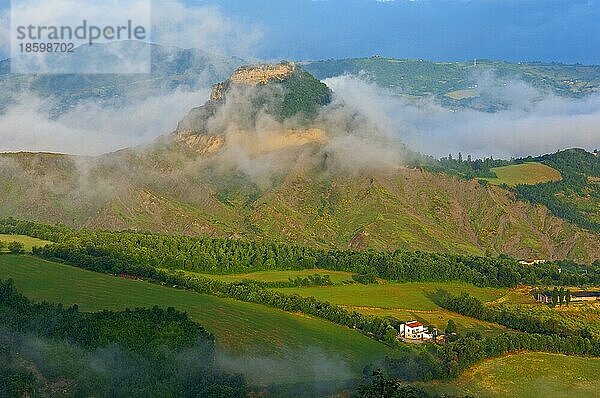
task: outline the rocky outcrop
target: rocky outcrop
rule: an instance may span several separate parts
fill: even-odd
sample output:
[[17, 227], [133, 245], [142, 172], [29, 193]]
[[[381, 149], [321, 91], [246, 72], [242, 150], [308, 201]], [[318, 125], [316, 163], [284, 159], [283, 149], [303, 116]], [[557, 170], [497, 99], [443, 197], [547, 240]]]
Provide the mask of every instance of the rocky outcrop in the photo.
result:
[[229, 79], [232, 84], [246, 84], [251, 85], [262, 84], [266, 84], [272, 81], [282, 81], [291, 76], [291, 75], [296, 69], [295, 63], [283, 62], [279, 64], [261, 64], [242, 67], [237, 69]]
[[[266, 112], [278, 121], [282, 121], [298, 115], [306, 120], [314, 120], [319, 108], [330, 103], [331, 99], [331, 91], [327, 86], [293, 63], [283, 61], [278, 64], [260, 64], [240, 67], [224, 82], [215, 84], [212, 89], [210, 99], [202, 106], [192, 109], [189, 113], [178, 125], [177, 133], [214, 134], [224, 134], [223, 123], [208, 129], [209, 121], [217, 112], [224, 103], [226, 98], [233, 98], [228, 109], [229, 114], [224, 117], [225, 122], [231, 119], [234, 128], [245, 128], [254, 126], [256, 116]], [[305, 123], [302, 128], [309, 127], [310, 123]], [[270, 86], [276, 86], [276, 90], [270, 90]]]

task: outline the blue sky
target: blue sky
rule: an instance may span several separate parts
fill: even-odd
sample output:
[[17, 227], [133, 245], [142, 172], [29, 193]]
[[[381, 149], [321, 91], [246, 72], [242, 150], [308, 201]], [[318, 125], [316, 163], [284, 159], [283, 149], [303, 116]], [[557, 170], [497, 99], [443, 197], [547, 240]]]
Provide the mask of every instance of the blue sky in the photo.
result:
[[593, 63], [600, 64], [600, 1], [557, 0], [399, 0], [386, 2], [371, 0], [324, 0], [320, 1], [300, 0], [267, 1], [262, 0], [223, 0], [218, 2], [225, 12], [265, 26], [267, 34], [265, 41], [259, 48], [259, 55], [270, 58], [320, 59], [365, 56], [376, 54], [401, 58], [419, 58], [437, 60], [463, 60], [475, 57], [516, 61], [533, 60]]
[[[573, 63], [600, 64], [600, 0], [392, 0], [221, 0], [217, 1], [181, 0], [189, 6], [217, 6], [223, 15], [242, 26], [257, 27], [264, 36], [251, 50], [255, 58], [300, 60], [357, 57], [378, 54], [391, 57], [454, 61], [481, 58], [514, 61], [555, 61]], [[0, 9], [8, 6], [9, 0], [0, 0]]]

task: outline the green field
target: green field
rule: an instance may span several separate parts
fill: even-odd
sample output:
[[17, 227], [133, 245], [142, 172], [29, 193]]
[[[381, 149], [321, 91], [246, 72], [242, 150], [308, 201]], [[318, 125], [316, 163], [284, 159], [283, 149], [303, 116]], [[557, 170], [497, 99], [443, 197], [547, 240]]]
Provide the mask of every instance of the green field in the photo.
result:
[[324, 287], [312, 287], [282, 288], [277, 290], [287, 293], [297, 293], [303, 296], [312, 296], [336, 304], [352, 306], [391, 309], [424, 310], [437, 310], [441, 308], [429, 296], [437, 290], [441, 289], [453, 294], [459, 294], [463, 292], [467, 292], [484, 301], [494, 301], [507, 294], [508, 290], [499, 288], [482, 288], [464, 283], [454, 282], [421, 282], [397, 283], [387, 282], [389, 283], [364, 285], [360, 284]]
[[[50, 242], [27, 236], [19, 235], [8, 235], [0, 234], [0, 241], [7, 244], [15, 241], [20, 242], [24, 244], [25, 251], [31, 252], [32, 247], [42, 247], [52, 242]], [[4, 252], [7, 252], [6, 247]]]
[[59, 302], [69, 305], [78, 304], [81, 310], [88, 311], [142, 307], [157, 305], [163, 307], [172, 306], [187, 313], [216, 336], [219, 362], [226, 370], [244, 373], [249, 381], [255, 383], [283, 383], [311, 381], [346, 380], [358, 375], [367, 364], [383, 357], [389, 350], [386, 346], [364, 336], [357, 332], [314, 317], [298, 314], [292, 314], [260, 305], [199, 294], [193, 292], [163, 287], [140, 281], [135, 281], [92, 272], [27, 256], [0, 255], [0, 279], [12, 278], [19, 290], [32, 299]]
[[438, 393], [450, 393], [487, 398], [509, 397], [532, 398], [598, 397], [600, 393], [600, 358], [570, 357], [558, 354], [536, 353], [525, 353], [488, 360], [474, 367], [451, 383], [435, 384], [432, 390]]
[[495, 168], [490, 169], [497, 175], [497, 178], [483, 178], [481, 179], [495, 185], [500, 185], [505, 184], [512, 187], [520, 184], [531, 185], [554, 181], [560, 181], [562, 178], [560, 172], [551, 167], [548, 166], [541, 163], [525, 163], [523, 164], [513, 165]]
[[472, 330], [487, 334], [494, 334], [508, 330], [499, 325], [481, 321], [450, 312], [440, 307], [433, 301], [431, 294], [440, 289], [445, 290], [455, 295], [464, 292], [468, 292], [486, 302], [499, 300], [512, 294], [507, 289], [491, 288], [480, 288], [464, 283], [453, 282], [439, 283], [434, 282], [420, 283], [389, 283], [366, 285], [357, 284], [340, 286], [284, 288], [278, 290], [287, 293], [297, 293], [303, 296], [313, 296], [321, 300], [327, 301], [361, 313], [382, 316], [392, 316], [402, 321], [417, 320], [427, 325], [432, 325], [443, 330], [449, 319], [453, 319], [461, 331]]
[[283, 282], [300, 277], [304, 277], [317, 274], [323, 275], [329, 275], [332, 282], [338, 284], [347, 281], [352, 281], [352, 273], [348, 272], [317, 269], [307, 269], [305, 270], [297, 270], [267, 271], [255, 272], [244, 274], [217, 275], [209, 274], [199, 274], [191, 273], [191, 274], [223, 281], [228, 282], [235, 282], [245, 280], [252, 280], [268, 282]]

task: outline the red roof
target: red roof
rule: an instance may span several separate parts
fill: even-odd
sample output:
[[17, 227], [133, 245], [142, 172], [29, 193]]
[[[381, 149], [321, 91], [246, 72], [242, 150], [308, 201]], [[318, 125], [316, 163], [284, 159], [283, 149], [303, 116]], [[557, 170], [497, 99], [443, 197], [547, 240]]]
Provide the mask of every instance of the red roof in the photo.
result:
[[416, 322], [413, 322], [406, 324], [406, 326], [412, 328], [416, 328], [424, 325], [420, 323], [415, 321]]

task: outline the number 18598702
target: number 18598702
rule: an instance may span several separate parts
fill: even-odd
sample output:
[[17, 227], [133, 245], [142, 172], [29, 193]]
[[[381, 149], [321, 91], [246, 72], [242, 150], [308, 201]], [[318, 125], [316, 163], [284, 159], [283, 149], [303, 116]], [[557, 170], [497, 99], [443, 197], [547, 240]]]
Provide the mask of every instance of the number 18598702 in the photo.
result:
[[69, 53], [74, 52], [75, 45], [72, 43], [20, 43], [19, 46], [20, 53]]

